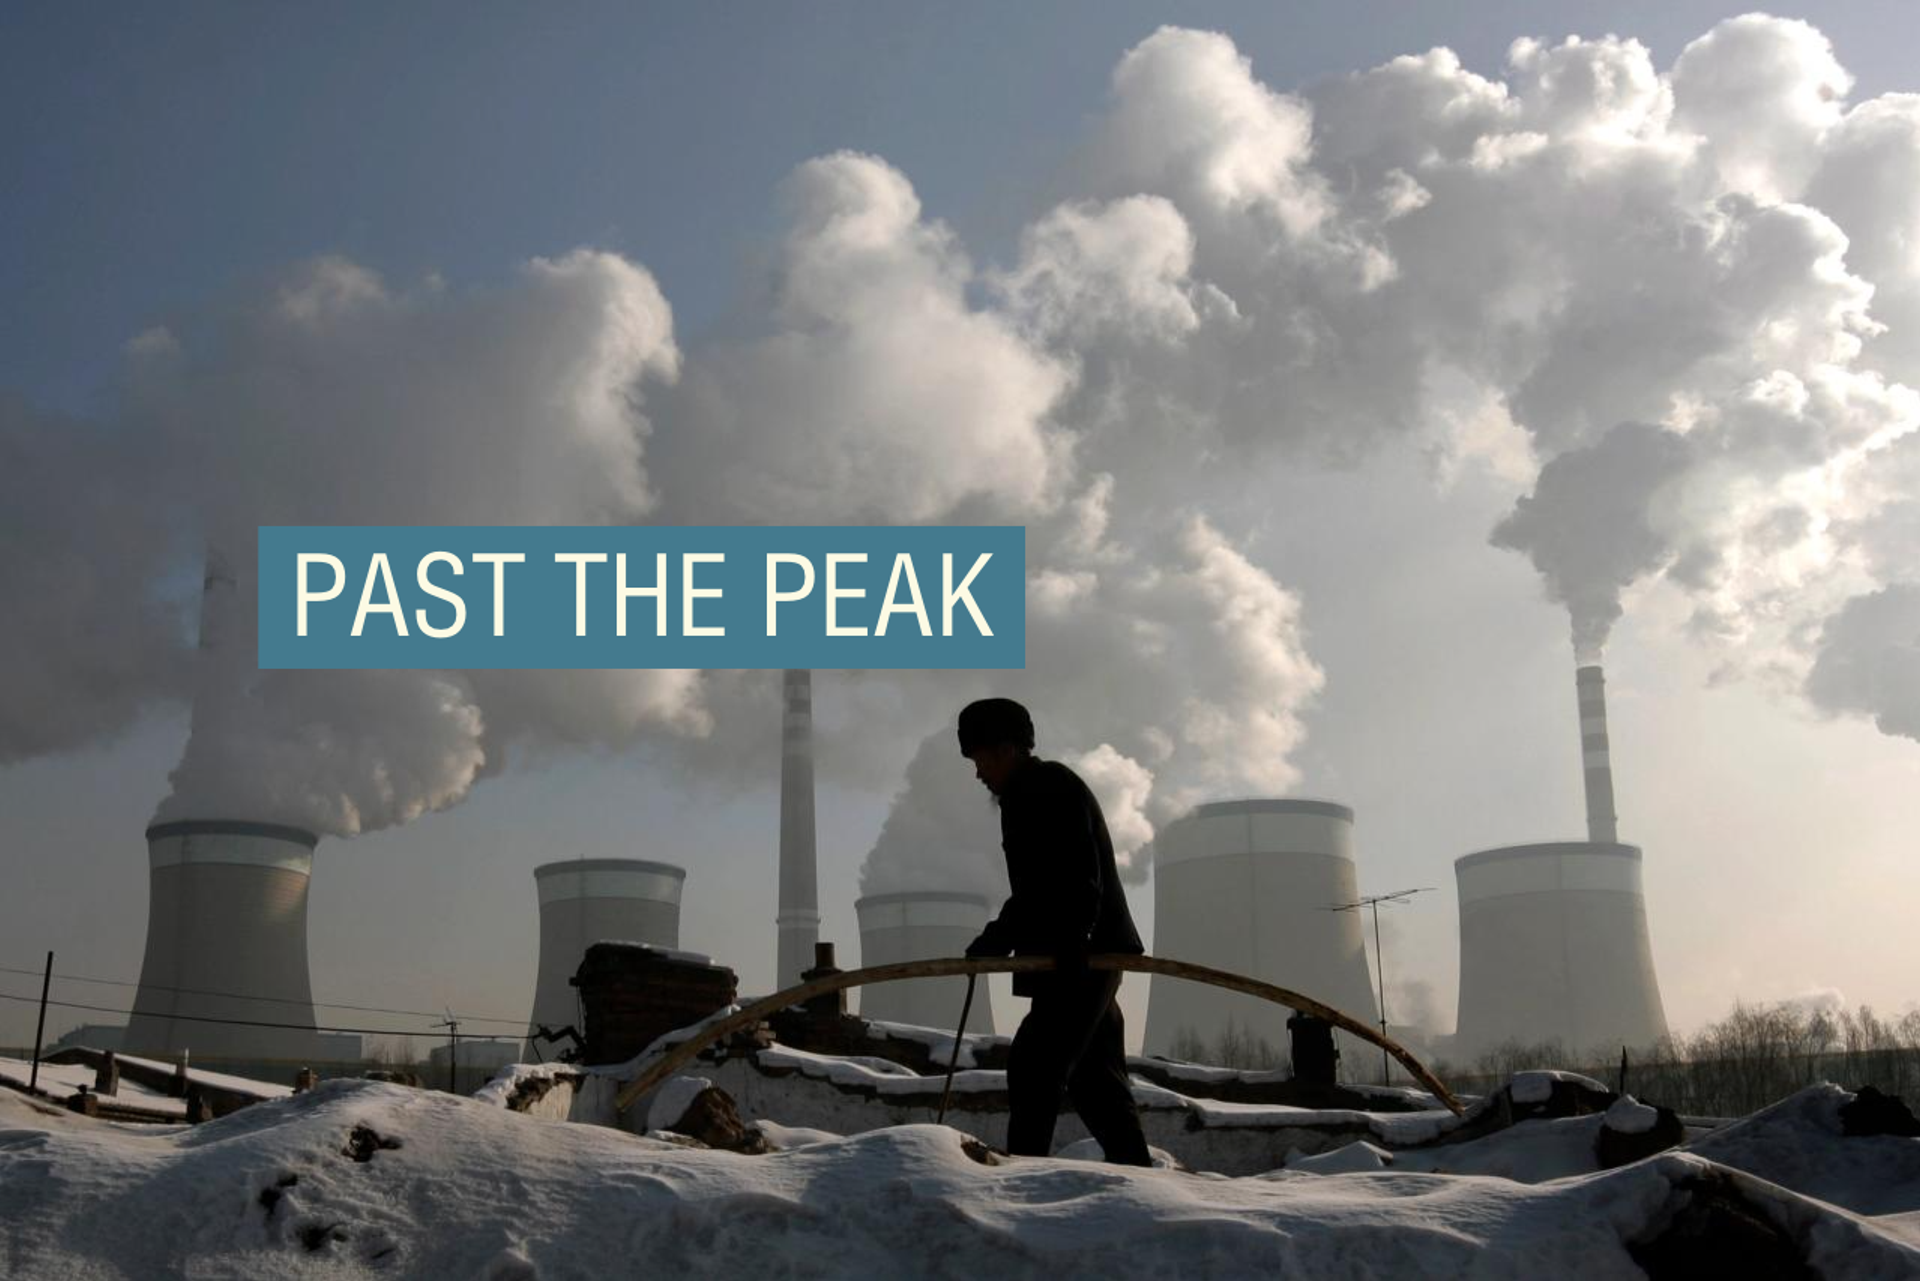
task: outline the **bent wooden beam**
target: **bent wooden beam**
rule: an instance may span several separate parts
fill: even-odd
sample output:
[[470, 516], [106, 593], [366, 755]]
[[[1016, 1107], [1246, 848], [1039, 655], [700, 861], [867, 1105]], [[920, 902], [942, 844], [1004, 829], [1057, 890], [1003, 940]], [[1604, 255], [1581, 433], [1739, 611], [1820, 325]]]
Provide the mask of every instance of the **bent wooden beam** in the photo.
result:
[[[725, 1017], [698, 1028], [690, 1038], [668, 1048], [619, 1091], [616, 1106], [622, 1111], [717, 1041], [755, 1025], [781, 1009], [849, 988], [906, 979], [1000, 973], [1032, 973], [1056, 969], [1054, 957], [1035, 956], [1003, 958], [944, 958], [900, 962], [825, 975], [754, 1002]], [[1228, 989], [1263, 999], [1320, 1019], [1387, 1052], [1455, 1115], [1463, 1113], [1462, 1105], [1440, 1080], [1406, 1049], [1375, 1028], [1319, 1001], [1277, 985], [1189, 962], [1132, 954], [1102, 954], [1088, 958], [1089, 969], [1157, 974]]]

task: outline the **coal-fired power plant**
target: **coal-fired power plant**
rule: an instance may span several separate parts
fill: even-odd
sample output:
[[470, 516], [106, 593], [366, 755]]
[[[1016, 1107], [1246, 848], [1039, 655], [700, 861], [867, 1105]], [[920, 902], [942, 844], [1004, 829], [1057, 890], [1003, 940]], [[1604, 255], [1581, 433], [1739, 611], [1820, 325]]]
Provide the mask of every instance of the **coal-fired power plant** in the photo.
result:
[[[863, 897], [855, 902], [861, 941], [860, 966], [865, 967], [906, 961], [961, 956], [989, 919], [989, 903], [983, 896], [961, 892], [925, 891], [888, 893]], [[905, 980], [862, 987], [859, 1011], [864, 1018], [950, 1030], [957, 1025], [965, 999], [966, 979], [955, 976]], [[976, 1033], [993, 1032], [991, 1005], [983, 983], [969, 1008], [966, 1031]]]
[[[1275, 983], [1334, 1006], [1362, 1021], [1377, 1022], [1379, 1013], [1358, 912], [1333, 910], [1358, 896], [1351, 808], [1318, 800], [1259, 799], [1204, 804], [1159, 832], [1154, 843], [1155, 919], [1153, 951], [1156, 956], [1202, 964]], [[1237, 1036], [1264, 1041], [1283, 1057], [1287, 1051], [1286, 1009], [1253, 997], [1156, 975], [1151, 979], [1144, 1052], [1164, 1055], [1192, 1037], [1213, 1048], [1231, 1027]]]
[[539, 865], [534, 871], [540, 911], [540, 939], [538, 969], [529, 1028], [530, 1056], [551, 1058], [561, 1046], [557, 1043], [532, 1039], [541, 1025], [553, 1032], [579, 1024], [577, 990], [570, 984], [591, 944], [603, 941], [626, 941], [675, 950], [679, 945], [680, 908], [686, 873], [682, 868], [664, 863], [622, 859], [584, 859]]
[[1589, 840], [1585, 842], [1549, 842], [1497, 848], [1466, 855], [1455, 862], [1460, 917], [1460, 984], [1454, 1055], [1468, 1061], [1508, 1042], [1529, 1045], [1555, 1042], [1575, 1057], [1597, 1052], [1608, 1061], [1623, 1047], [1639, 1048], [1660, 1039], [1667, 1029], [1651, 948], [1642, 885], [1640, 848], [1618, 843], [1602, 668], [1588, 664], [1578, 669], [1576, 682]]
[[814, 946], [819, 936], [814, 779], [812, 752], [811, 673], [805, 669], [789, 669], [784, 672], [778, 885], [776, 991], [800, 983], [802, 972], [814, 965]]
[[146, 829], [150, 867], [149, 923], [141, 975], [124, 1044], [127, 1052], [168, 1058], [186, 1052], [198, 1059], [308, 1062], [322, 1057], [314, 1016], [307, 947], [308, 891], [316, 836], [297, 828], [234, 820], [191, 820], [158, 823]]

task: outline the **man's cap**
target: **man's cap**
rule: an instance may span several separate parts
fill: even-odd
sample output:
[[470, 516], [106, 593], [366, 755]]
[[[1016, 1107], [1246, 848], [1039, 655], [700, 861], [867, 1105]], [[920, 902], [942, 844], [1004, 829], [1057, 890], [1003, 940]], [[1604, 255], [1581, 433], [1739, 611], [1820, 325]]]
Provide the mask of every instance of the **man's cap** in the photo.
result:
[[978, 749], [991, 747], [1003, 743], [1010, 743], [1030, 751], [1035, 745], [1034, 726], [1028, 710], [1021, 703], [1005, 698], [987, 698], [970, 703], [959, 713], [958, 736], [962, 753], [970, 756]]

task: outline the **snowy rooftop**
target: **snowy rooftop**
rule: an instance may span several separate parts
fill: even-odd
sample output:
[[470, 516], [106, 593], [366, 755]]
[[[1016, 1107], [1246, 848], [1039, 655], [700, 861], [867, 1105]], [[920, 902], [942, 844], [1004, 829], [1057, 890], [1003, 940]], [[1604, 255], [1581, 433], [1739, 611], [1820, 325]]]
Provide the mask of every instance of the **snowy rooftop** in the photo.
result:
[[[42, 1062], [38, 1074], [38, 1088], [54, 1100], [64, 1100], [85, 1089], [91, 1092], [96, 1078], [95, 1068], [81, 1064], [57, 1064]], [[117, 1095], [102, 1096], [104, 1101], [148, 1112], [185, 1119], [186, 1102], [122, 1078]], [[31, 1061], [0, 1057], [0, 1078], [24, 1089], [33, 1078]]]

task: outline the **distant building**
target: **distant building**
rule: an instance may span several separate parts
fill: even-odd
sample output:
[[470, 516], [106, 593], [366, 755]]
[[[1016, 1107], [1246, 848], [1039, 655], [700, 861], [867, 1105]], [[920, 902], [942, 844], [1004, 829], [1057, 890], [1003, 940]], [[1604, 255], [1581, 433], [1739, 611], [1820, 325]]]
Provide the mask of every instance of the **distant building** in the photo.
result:
[[47, 1047], [48, 1052], [80, 1047], [118, 1052], [122, 1049], [125, 1033], [125, 1025], [82, 1024], [70, 1030]]
[[317, 1037], [319, 1045], [316, 1061], [331, 1063], [361, 1063], [365, 1057], [363, 1039], [359, 1034], [345, 1033], [320, 1033]]
[[[462, 1039], [458, 1045], [458, 1064], [461, 1069], [494, 1069], [521, 1062], [521, 1043], [516, 1040], [474, 1040]], [[444, 1070], [447, 1066], [452, 1047], [441, 1045], [430, 1050], [428, 1060], [431, 1068]]]

